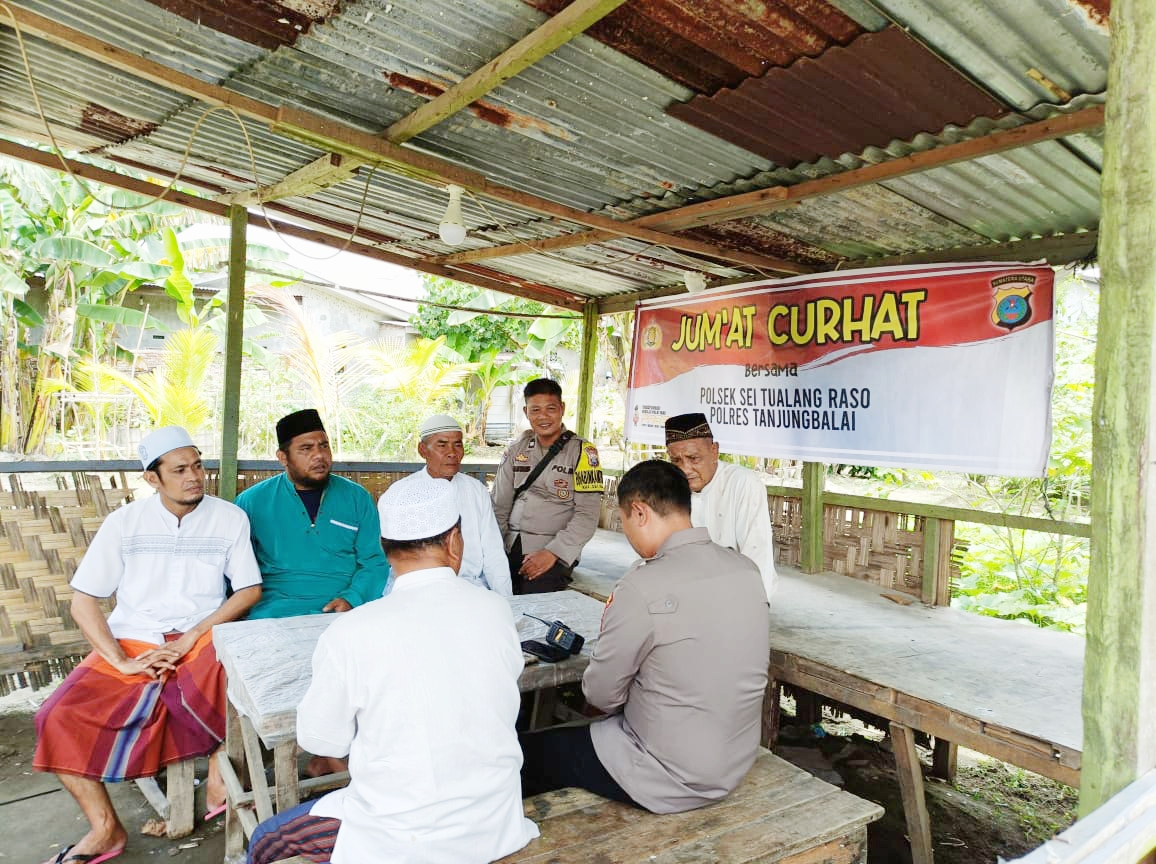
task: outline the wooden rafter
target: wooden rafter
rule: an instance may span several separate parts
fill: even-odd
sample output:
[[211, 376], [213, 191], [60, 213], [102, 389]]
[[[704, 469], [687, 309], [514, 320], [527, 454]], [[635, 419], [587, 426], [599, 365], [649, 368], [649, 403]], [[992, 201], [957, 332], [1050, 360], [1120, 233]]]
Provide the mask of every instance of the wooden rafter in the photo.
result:
[[[1095, 230], [1002, 243], [952, 248], [859, 260], [847, 260], [840, 263], [840, 269], [846, 270], [919, 264], [931, 264], [982, 260], [993, 261], [1032, 261], [1043, 259], [1055, 266], [1063, 265], [1082, 260], [1096, 250], [1099, 234]], [[614, 295], [598, 301], [600, 315], [631, 310], [637, 302], [684, 293], [683, 285], [669, 285], [628, 294]], [[751, 281], [751, 276], [710, 283], [711, 290]]]
[[[391, 125], [381, 137], [395, 144], [402, 144], [453, 115], [578, 35], [622, 4], [626, 0], [577, 0], [516, 43], [500, 55], [433, 99]], [[329, 157], [322, 157], [277, 182], [254, 190], [220, 196], [221, 201], [249, 206], [260, 202], [305, 194], [345, 180], [365, 162], [349, 158], [340, 166], [329, 165]]]
[[[175, 70], [37, 14], [17, 7], [11, 10], [22, 31], [207, 104], [230, 108], [243, 118], [263, 123], [274, 132], [334, 153], [377, 165], [383, 170], [436, 185], [456, 184], [474, 193], [540, 213], [654, 245], [668, 247], [725, 261], [750, 265], [771, 272], [795, 274], [812, 271], [810, 267], [786, 259], [741, 252], [669, 234], [562, 205], [548, 199], [493, 183], [480, 173], [418, 151], [405, 148], [351, 126], [306, 110], [268, 104]], [[432, 261], [430, 267], [445, 267], [440, 261]], [[10, 20], [1, 11], [0, 20]]]
[[[700, 203], [631, 220], [629, 225], [672, 232], [765, 214], [791, 207], [805, 200], [845, 192], [849, 190], [1053, 139], [1095, 130], [1103, 126], [1104, 106], [1096, 106], [1071, 113], [992, 133], [986, 136], [917, 153], [880, 163], [789, 186], [776, 186]], [[616, 238], [615, 233], [595, 230], [559, 237], [457, 253], [433, 259], [442, 264], [455, 264], [523, 254], [532, 251], [554, 251], [599, 243]]]
[[[385, 250], [355, 238], [348, 248], [356, 254], [414, 270], [576, 311], [581, 311], [587, 298], [555, 288], [472, 265], [454, 267], [432, 264]], [[256, 212], [247, 213], [248, 225], [273, 228], [278, 233], [323, 244], [332, 248], [340, 248], [346, 239], [321, 228], [306, 227], [309, 222], [318, 223], [316, 217], [279, 205], [277, 209], [287, 217], [307, 224], [269, 219]], [[163, 188], [154, 183], [109, 171], [86, 163], [65, 160], [70, 171], [78, 177], [151, 197], [159, 194]], [[55, 170], [62, 170], [61, 160], [52, 153], [0, 139], [0, 154]], [[211, 215], [228, 218], [230, 207], [219, 202], [174, 189], [165, 196], [165, 200]], [[183, 183], [196, 186], [196, 181], [185, 179]]]

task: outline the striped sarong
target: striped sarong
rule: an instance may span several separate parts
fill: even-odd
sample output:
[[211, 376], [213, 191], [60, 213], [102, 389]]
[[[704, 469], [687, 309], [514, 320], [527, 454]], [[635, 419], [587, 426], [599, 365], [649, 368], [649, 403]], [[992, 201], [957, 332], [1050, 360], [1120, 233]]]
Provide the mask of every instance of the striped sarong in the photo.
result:
[[[35, 714], [37, 740], [33, 763], [34, 770], [76, 775], [107, 782], [153, 776], [165, 765], [213, 752], [225, 738], [225, 675], [213, 649], [211, 631], [203, 635], [164, 682], [142, 675], [125, 676], [92, 651]], [[157, 646], [133, 640], [118, 640], [127, 656], [136, 656]]]
[[248, 845], [247, 864], [270, 864], [290, 858], [301, 857], [315, 864], [327, 864], [331, 859], [341, 821], [333, 818], [314, 816], [309, 813], [317, 801], [307, 801], [287, 811], [280, 813], [261, 823], [255, 829]]

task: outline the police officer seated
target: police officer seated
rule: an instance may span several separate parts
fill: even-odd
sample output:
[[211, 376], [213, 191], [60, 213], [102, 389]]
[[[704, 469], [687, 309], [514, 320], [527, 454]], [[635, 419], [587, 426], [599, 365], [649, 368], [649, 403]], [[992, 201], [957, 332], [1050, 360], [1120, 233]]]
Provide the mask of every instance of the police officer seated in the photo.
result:
[[685, 474], [667, 462], [654, 460], [637, 465], [622, 477], [618, 490], [623, 531], [641, 558], [625, 574], [606, 603], [600, 634], [581, 684], [588, 703], [610, 715], [588, 726], [564, 727], [523, 735], [522, 792], [527, 796], [574, 785], [660, 814], [698, 808], [725, 797], [739, 784], [755, 760], [759, 748], [762, 699], [767, 679], [768, 643], [768, 606], [759, 570], [749, 558], [712, 542], [706, 528], [691, 527], [691, 490]]

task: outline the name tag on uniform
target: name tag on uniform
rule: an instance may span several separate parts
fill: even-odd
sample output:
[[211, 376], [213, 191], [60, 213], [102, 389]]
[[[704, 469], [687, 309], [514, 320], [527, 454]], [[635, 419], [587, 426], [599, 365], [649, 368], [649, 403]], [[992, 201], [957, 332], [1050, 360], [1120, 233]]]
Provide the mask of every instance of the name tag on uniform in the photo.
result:
[[356, 532], [359, 530], [357, 526], [351, 525], [333, 519], [329, 519], [331, 524], [344, 529]]

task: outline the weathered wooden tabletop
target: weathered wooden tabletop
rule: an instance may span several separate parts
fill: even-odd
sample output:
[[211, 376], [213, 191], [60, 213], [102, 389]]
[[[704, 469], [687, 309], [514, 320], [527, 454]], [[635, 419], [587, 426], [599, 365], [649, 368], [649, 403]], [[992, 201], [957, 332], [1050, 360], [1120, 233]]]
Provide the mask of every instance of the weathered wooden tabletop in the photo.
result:
[[[312, 655], [319, 636], [336, 618], [332, 615], [316, 615], [234, 622], [214, 626], [214, 647], [227, 673], [229, 698], [240, 714], [249, 718], [266, 748], [295, 739], [296, 708], [310, 684]], [[522, 640], [543, 638], [548, 627], [523, 615], [527, 612], [549, 621], [559, 619], [587, 639], [581, 654], [559, 663], [528, 663], [518, 683], [521, 689], [526, 692], [580, 680], [598, 636], [603, 604], [589, 596], [573, 591], [510, 597], [511, 612]]]

